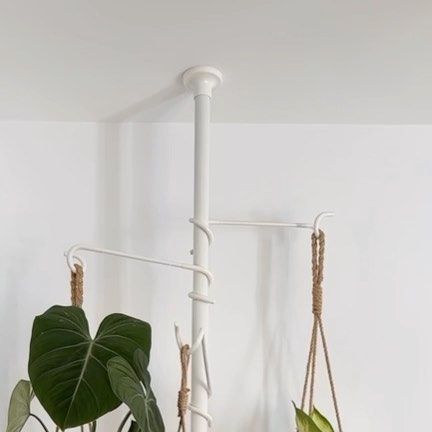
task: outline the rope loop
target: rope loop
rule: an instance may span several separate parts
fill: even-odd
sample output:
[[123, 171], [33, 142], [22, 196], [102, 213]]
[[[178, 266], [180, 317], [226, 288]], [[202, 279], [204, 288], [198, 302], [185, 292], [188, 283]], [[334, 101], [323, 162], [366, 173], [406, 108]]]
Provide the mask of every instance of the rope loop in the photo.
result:
[[319, 229], [319, 235], [317, 236], [314, 231], [311, 237], [312, 242], [312, 292], [313, 302], [312, 311], [315, 316], [322, 316], [323, 298], [323, 291], [322, 286], [324, 266], [325, 239], [325, 235], [323, 231]]
[[330, 361], [330, 357], [322, 318], [323, 300], [323, 290], [322, 286], [324, 270], [325, 236], [324, 232], [319, 229], [319, 234], [313, 233], [311, 238], [312, 254], [312, 310], [314, 318], [313, 322], [312, 333], [309, 348], [306, 370], [301, 403], [301, 409], [304, 410], [308, 391], [309, 393], [309, 413], [313, 412], [314, 404], [314, 394], [317, 356], [318, 340], [320, 338], [322, 345], [326, 366], [327, 373], [330, 384], [332, 398], [338, 426], [339, 432], [343, 432], [341, 418], [336, 393], [334, 380]]
[[71, 301], [72, 305], [81, 308], [83, 304], [83, 291], [84, 283], [83, 279], [84, 277], [84, 273], [83, 266], [79, 264], [74, 264], [75, 272], [71, 270], [71, 279], [70, 283], [71, 291]]
[[186, 432], [186, 426], [185, 417], [187, 412], [188, 406], [188, 402], [190, 389], [188, 387], [188, 372], [191, 354], [190, 346], [186, 344], [181, 347], [180, 351], [181, 371], [181, 385], [180, 389], [178, 393], [178, 399], [177, 404], [179, 421], [178, 432]]

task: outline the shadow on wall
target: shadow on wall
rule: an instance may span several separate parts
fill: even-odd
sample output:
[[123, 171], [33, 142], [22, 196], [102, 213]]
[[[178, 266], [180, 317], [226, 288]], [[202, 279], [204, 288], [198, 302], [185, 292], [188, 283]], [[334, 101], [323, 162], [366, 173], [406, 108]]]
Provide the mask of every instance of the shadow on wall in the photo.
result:
[[[122, 206], [121, 198], [122, 172], [121, 160], [122, 128], [121, 124], [101, 124], [98, 129], [97, 170], [97, 225], [95, 229], [98, 240], [103, 247], [118, 249], [122, 248], [121, 234]], [[103, 281], [99, 291], [97, 300], [98, 314], [102, 316], [115, 309], [120, 310], [122, 302], [121, 293], [119, 289], [122, 271], [122, 261], [118, 259], [101, 257], [97, 262], [99, 273], [98, 280]]]
[[257, 305], [261, 305], [261, 321], [258, 328], [262, 343], [262, 368], [263, 386], [262, 399], [264, 403], [262, 408], [263, 430], [285, 430], [290, 421], [290, 406], [289, 402], [292, 398], [286, 374], [289, 358], [289, 339], [287, 333], [289, 326], [288, 305], [293, 304], [291, 297], [292, 291], [287, 289], [287, 283], [290, 271], [289, 262], [289, 234], [276, 229], [270, 239], [261, 235], [258, 241], [257, 274], [257, 288], [256, 293]]
[[[294, 427], [291, 400], [297, 399], [296, 388], [292, 388], [292, 378], [287, 366], [292, 360], [293, 348], [286, 330], [295, 327], [295, 319], [292, 314], [287, 313], [288, 306], [295, 303], [293, 291], [287, 289], [289, 277], [293, 270], [290, 261], [290, 234], [277, 230], [257, 232], [256, 282], [254, 308], [253, 316], [256, 318], [248, 331], [249, 339], [245, 340], [241, 352], [244, 358], [235, 360], [236, 366], [242, 365], [235, 382], [230, 384], [231, 392], [227, 397], [224, 412], [232, 413], [232, 401], [238, 400], [239, 395], [252, 390], [257, 392], [252, 396], [254, 407], [243, 412], [236, 419], [236, 430], [246, 430], [252, 432], [279, 430], [289, 430]], [[233, 430], [232, 418], [220, 416], [216, 421], [222, 430]], [[255, 376], [260, 382], [255, 385], [245, 382], [245, 376]], [[257, 366], [259, 370], [250, 370]]]
[[170, 114], [174, 113], [181, 108], [179, 101], [184, 100], [190, 100], [189, 94], [185, 90], [182, 81], [181, 75], [178, 75], [174, 81], [168, 86], [151, 95], [131, 104], [123, 109], [108, 116], [101, 121], [106, 122], [113, 122], [117, 123], [135, 121], [145, 121], [151, 119], [151, 121], [160, 121], [169, 118]]
[[[98, 140], [97, 171], [98, 191], [96, 199], [99, 211], [97, 231], [100, 244], [107, 248], [124, 250], [130, 245], [127, 236], [131, 231], [128, 226], [128, 212], [133, 211], [127, 198], [135, 193], [135, 170], [151, 172], [152, 168], [152, 146], [135, 145], [135, 138], [128, 142], [128, 134], [134, 129], [126, 122], [137, 121], [142, 117], [150, 116], [155, 119], [155, 112], [163, 112], [177, 110], [180, 105], [175, 102], [188, 96], [181, 82], [181, 76], [178, 76], [171, 85], [140, 101], [132, 104], [125, 108], [105, 118], [98, 128]], [[120, 282], [125, 277], [126, 263], [122, 259], [105, 257], [101, 259], [100, 275], [105, 284], [98, 300], [100, 315], [112, 310], [119, 310], [122, 304], [122, 296], [118, 289]], [[151, 185], [143, 185], [144, 189], [138, 192], [149, 196], [156, 191]], [[142, 233], [148, 243], [152, 233], [148, 230]], [[146, 141], [151, 141], [151, 137], [146, 136]]]
[[[167, 215], [165, 204], [161, 202], [160, 195], [170, 184], [166, 173], [170, 155], [170, 147], [158, 146], [159, 137], [151, 127], [141, 127], [135, 122], [152, 111], [164, 113], [167, 109], [182, 109], [177, 101], [187, 96], [182, 85], [175, 83], [165, 89], [106, 118], [98, 127], [97, 165], [95, 179], [98, 185], [95, 198], [98, 216], [96, 228], [98, 246], [149, 256], [176, 256], [176, 251], [165, 252], [161, 249], [160, 214]], [[158, 325], [163, 325], [153, 318], [159, 315], [160, 299], [154, 299], [161, 291], [155, 278], [165, 278], [165, 273], [156, 267], [139, 265], [130, 261], [114, 257], [98, 256], [95, 261], [95, 266], [99, 283], [95, 300], [98, 320], [112, 312], [122, 312], [144, 319], [152, 324], [154, 335], [158, 333]], [[175, 399], [176, 391], [167, 392], [166, 387], [171, 391], [172, 385], [167, 386], [164, 380], [167, 374], [170, 384], [173, 380], [169, 373], [158, 376], [156, 368], [153, 381], [161, 383], [161, 400], [169, 400], [161, 408], [168, 412], [167, 407], [175, 406], [175, 401], [170, 399], [171, 393]], [[109, 429], [114, 419], [109, 415], [101, 420], [101, 429]], [[177, 351], [170, 358], [177, 364]], [[176, 349], [174, 341], [165, 349]], [[165, 343], [162, 339], [160, 345], [163, 353]], [[177, 370], [174, 370], [175, 380], [177, 384]], [[154, 350], [153, 357], [157, 359], [158, 353]], [[179, 277], [189, 278], [189, 274]], [[179, 297], [182, 291], [178, 290]], [[165, 331], [159, 333], [166, 335]]]

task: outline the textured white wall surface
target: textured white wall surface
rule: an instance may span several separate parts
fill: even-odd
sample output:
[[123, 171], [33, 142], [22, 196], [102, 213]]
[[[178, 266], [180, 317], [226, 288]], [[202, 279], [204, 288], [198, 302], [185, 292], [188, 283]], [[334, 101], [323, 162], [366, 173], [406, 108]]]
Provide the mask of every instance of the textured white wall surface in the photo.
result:
[[[404, 432], [423, 429], [425, 419], [417, 413], [428, 412], [432, 345], [429, 335], [431, 301], [429, 253], [431, 236], [432, 126], [317, 126], [216, 124], [212, 128], [211, 217], [309, 222], [321, 210], [335, 210], [337, 217], [325, 223], [327, 242], [324, 315], [346, 431]], [[193, 159], [192, 126], [185, 124], [133, 124], [121, 126], [84, 123], [0, 123], [0, 256], [0, 367], [5, 376], [0, 391], [0, 423], [4, 425], [10, 392], [18, 379], [25, 377], [32, 318], [54, 304], [69, 304], [69, 277], [62, 253], [71, 243], [84, 242], [167, 259], [190, 261], [192, 227], [186, 222], [192, 213]], [[216, 430], [227, 432], [274, 432], [294, 430], [291, 401], [300, 399], [311, 321], [310, 292], [310, 240], [308, 231], [229, 227], [214, 227], [216, 238], [211, 250], [211, 267], [216, 279], [211, 292], [217, 303], [212, 307], [210, 345], [215, 393], [211, 405]], [[173, 321], [180, 322], [186, 340], [189, 331], [191, 275], [183, 271], [86, 255], [88, 263], [85, 308], [94, 332], [102, 316], [117, 310], [150, 321], [155, 335], [151, 363], [154, 386], [169, 430], [176, 430], [176, 396], [179, 379], [178, 355], [173, 332]], [[324, 379], [318, 379], [317, 405], [332, 418], [328, 385]], [[100, 426], [101, 432], [114, 430], [110, 416]], [[38, 431], [36, 424], [27, 425], [26, 431]]]

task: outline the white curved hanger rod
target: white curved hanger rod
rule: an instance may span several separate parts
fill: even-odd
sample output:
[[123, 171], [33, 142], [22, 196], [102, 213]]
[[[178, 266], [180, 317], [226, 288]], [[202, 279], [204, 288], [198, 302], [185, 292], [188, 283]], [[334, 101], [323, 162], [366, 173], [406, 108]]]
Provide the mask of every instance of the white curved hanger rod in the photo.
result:
[[211, 284], [213, 277], [211, 272], [200, 266], [184, 263], [172, 261], [155, 259], [138, 255], [130, 254], [124, 252], [101, 248], [93, 247], [81, 244], [76, 244], [69, 249], [65, 254], [68, 266], [72, 272], [75, 272], [74, 264], [77, 261], [85, 267], [85, 260], [77, 254], [80, 251], [94, 252], [95, 253], [120, 257], [150, 263], [182, 269], [203, 274]]
[[255, 221], [233, 220], [215, 220], [209, 221], [210, 225], [237, 226], [269, 227], [292, 228], [298, 228], [312, 230], [318, 235], [320, 229], [321, 223], [324, 218], [331, 217], [335, 215], [333, 212], [321, 212], [315, 219], [313, 223], [297, 223], [273, 222]]
[[[209, 270], [197, 265], [178, 262], [165, 260], [161, 260], [104, 248], [99, 248], [81, 244], [75, 244], [65, 254], [68, 266], [72, 272], [75, 272], [74, 263], [78, 262], [86, 268], [85, 260], [77, 254], [80, 251], [84, 251], [120, 257], [150, 263], [188, 270], [189, 271], [201, 273], [205, 276], [210, 284], [213, 282], [213, 275]], [[312, 230], [318, 235], [323, 218], [334, 217], [334, 212], [321, 212], [315, 219], [313, 224], [307, 223], [296, 223], [282, 222], [260, 221], [230, 220], [213, 220], [209, 222], [210, 225], [233, 226], [275, 227], [284, 228], [296, 228]], [[210, 243], [214, 240], [214, 235], [207, 226], [193, 219], [190, 219], [191, 222], [205, 233]], [[206, 302], [213, 303], [212, 301], [206, 300]], [[190, 296], [193, 297], [192, 292]]]

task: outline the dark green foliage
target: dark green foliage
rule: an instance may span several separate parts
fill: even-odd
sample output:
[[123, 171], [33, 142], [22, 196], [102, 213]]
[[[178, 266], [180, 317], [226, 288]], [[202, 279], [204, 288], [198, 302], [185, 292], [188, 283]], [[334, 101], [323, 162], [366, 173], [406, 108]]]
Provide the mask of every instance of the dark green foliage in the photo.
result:
[[106, 317], [102, 322], [94, 339], [90, 335], [87, 319], [82, 309], [72, 306], [53, 306], [43, 314], [35, 318], [33, 326], [29, 363], [29, 374], [35, 394], [55, 423], [63, 430], [92, 422], [101, 416], [119, 406], [121, 402], [113, 392], [107, 372], [107, 362], [114, 357], [121, 357], [125, 362], [133, 364], [135, 350], [140, 349], [148, 358], [151, 346], [151, 329], [149, 323], [121, 314], [113, 314]]

